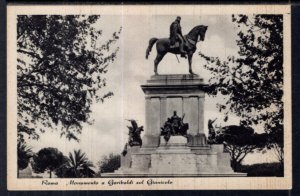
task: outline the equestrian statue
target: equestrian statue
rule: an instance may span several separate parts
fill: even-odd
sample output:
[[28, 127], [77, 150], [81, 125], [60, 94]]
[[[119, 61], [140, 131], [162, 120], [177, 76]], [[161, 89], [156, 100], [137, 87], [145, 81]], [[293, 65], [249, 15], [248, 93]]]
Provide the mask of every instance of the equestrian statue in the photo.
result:
[[154, 71], [155, 75], [158, 75], [157, 69], [158, 65], [165, 55], [169, 52], [175, 54], [175, 55], [179, 54], [184, 58], [188, 57], [189, 69], [189, 74], [194, 74], [192, 70], [192, 57], [197, 48], [196, 45], [198, 41], [204, 41], [205, 37], [205, 34], [207, 30], [207, 26], [199, 25], [193, 28], [188, 34], [183, 36], [182, 33], [180, 23], [181, 18], [179, 15], [170, 27], [170, 38], [160, 38], [162, 39], [154, 38], [149, 39], [149, 45], [146, 51], [146, 59], [148, 59], [149, 55], [154, 44], [156, 43], [157, 56], [154, 61]]

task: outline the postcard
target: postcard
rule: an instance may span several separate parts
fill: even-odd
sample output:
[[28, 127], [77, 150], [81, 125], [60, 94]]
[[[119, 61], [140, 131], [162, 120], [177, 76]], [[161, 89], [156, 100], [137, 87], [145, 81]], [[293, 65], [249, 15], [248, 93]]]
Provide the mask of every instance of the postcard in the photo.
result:
[[7, 10], [7, 112], [7, 170], [8, 190], [213, 190], [234, 190], [241, 189], [263, 190], [292, 189], [291, 64], [291, 10], [289, 5], [8, 5]]

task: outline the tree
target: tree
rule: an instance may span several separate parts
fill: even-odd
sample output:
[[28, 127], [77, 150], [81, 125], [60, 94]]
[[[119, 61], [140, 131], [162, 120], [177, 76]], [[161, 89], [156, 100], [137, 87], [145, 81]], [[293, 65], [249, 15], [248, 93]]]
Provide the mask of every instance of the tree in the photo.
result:
[[231, 164], [234, 170], [238, 169], [237, 168], [248, 154], [252, 153], [256, 150], [261, 150], [265, 148], [266, 142], [266, 134], [259, 134], [255, 133], [253, 129], [249, 127], [248, 127], [232, 125], [230, 126], [224, 127], [220, 129], [218, 134], [216, 136], [216, 143], [224, 143], [224, 146], [227, 152], [229, 152], [231, 157]]
[[[220, 111], [224, 112], [226, 122], [229, 113], [233, 113], [241, 118], [241, 125], [250, 126], [261, 124], [264, 126], [266, 133], [270, 134], [270, 140], [275, 139], [272, 135], [274, 131], [283, 137], [283, 44], [283, 15], [255, 15], [251, 16], [241, 15], [237, 16], [233, 15], [232, 20], [237, 26], [238, 32], [237, 44], [239, 48], [237, 57], [229, 57], [224, 62], [217, 57], [209, 57], [200, 53], [200, 55], [206, 59], [207, 63], [204, 67], [210, 70], [213, 76], [209, 81], [210, 85], [208, 92], [211, 96], [222, 95], [227, 99], [226, 103], [218, 105]], [[268, 142], [274, 144], [275, 140]], [[283, 154], [283, 147], [281, 153]]]
[[53, 148], [49, 147], [50, 148], [44, 148], [42, 149], [34, 156], [33, 157], [32, 167], [34, 172], [39, 173], [43, 173], [46, 171], [50, 172], [49, 173], [49, 177], [52, 178], [52, 173], [56, 171], [58, 168], [62, 167], [65, 163], [65, 158], [63, 154], [57, 148]]
[[17, 175], [19, 178], [19, 171], [24, 169], [28, 167], [30, 160], [30, 159], [33, 155], [33, 153], [30, 147], [29, 148], [25, 142], [18, 141], [17, 155], [18, 161]]
[[272, 148], [275, 155], [280, 164], [282, 170], [283, 170], [284, 162], [284, 145], [283, 132], [283, 128], [279, 129], [276, 129], [270, 132], [269, 135], [269, 142], [268, 147], [269, 149]]
[[103, 158], [99, 161], [98, 166], [99, 164], [99, 170], [101, 176], [101, 173], [106, 173], [113, 172], [119, 168], [121, 163], [121, 156], [119, 155], [115, 155], [112, 153], [111, 153], [107, 156], [103, 156]]
[[87, 155], [80, 150], [74, 150], [73, 154], [71, 153], [69, 153], [69, 157], [66, 157], [66, 163], [61, 168], [56, 171], [56, 175], [59, 177], [72, 178], [76, 178], [93, 177], [95, 174], [94, 170], [90, 167], [93, 167], [93, 165], [88, 159], [86, 156]]
[[118, 48], [113, 45], [119, 38], [120, 31], [114, 32], [111, 38], [107, 40], [101, 37], [103, 31], [98, 29], [100, 16], [92, 15], [88, 16], [80, 15], [18, 15], [17, 20], [17, 73], [18, 133], [19, 138], [26, 135], [34, 139], [39, 139], [39, 133], [43, 133], [46, 129], [37, 127], [46, 127], [50, 128], [61, 127], [61, 134], [70, 139], [78, 140], [77, 136], [81, 131], [82, 123], [89, 123], [90, 108], [93, 101], [103, 101], [114, 94], [111, 92], [100, 91], [98, 90], [106, 86], [106, 81], [105, 74], [108, 70], [108, 66], [115, 60]]

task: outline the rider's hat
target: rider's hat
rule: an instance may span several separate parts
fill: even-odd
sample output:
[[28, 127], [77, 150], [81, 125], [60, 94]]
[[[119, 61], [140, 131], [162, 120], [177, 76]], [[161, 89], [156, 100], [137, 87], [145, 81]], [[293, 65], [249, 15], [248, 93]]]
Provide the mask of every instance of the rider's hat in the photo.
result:
[[179, 16], [177, 16], [176, 20], [181, 20], [181, 17]]

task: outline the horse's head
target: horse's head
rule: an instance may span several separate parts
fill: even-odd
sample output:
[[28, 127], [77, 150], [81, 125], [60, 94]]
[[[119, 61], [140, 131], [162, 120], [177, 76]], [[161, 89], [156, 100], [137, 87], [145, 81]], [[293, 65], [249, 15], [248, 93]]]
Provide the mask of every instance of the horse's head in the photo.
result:
[[195, 27], [188, 33], [187, 37], [188, 35], [188, 38], [192, 39], [197, 42], [200, 41], [204, 41], [205, 37], [205, 34], [207, 30], [207, 26], [201, 25], [199, 25]]
[[208, 26], [200, 25], [199, 28], [199, 39], [200, 41], [204, 41], [205, 37], [205, 36], [207, 29]]

